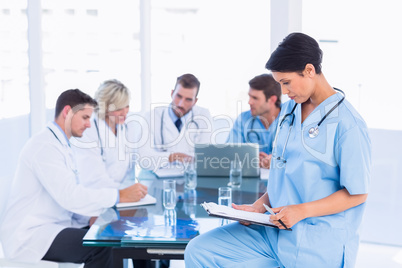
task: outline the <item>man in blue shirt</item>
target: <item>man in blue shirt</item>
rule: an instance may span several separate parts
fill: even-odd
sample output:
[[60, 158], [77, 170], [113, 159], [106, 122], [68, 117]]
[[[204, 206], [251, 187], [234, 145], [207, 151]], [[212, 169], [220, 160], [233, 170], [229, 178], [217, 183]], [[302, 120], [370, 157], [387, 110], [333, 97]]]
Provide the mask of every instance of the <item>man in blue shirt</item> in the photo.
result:
[[281, 91], [280, 86], [273, 78], [271, 74], [262, 74], [255, 77], [249, 81], [249, 100], [250, 110], [240, 114], [236, 120], [227, 140], [228, 143], [258, 143], [260, 148], [260, 167], [269, 168], [269, 166], [272, 150], [272, 144], [275, 136], [277, 125], [277, 117], [281, 108]]

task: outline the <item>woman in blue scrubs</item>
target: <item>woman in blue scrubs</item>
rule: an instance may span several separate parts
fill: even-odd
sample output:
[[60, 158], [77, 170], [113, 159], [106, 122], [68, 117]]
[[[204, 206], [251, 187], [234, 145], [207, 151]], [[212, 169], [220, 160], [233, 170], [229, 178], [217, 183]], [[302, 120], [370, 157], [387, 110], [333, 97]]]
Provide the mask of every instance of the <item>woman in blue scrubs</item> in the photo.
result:
[[[283, 40], [272, 54], [266, 65], [277, 82], [281, 84], [282, 94], [287, 94], [290, 100], [283, 105], [279, 118], [272, 156], [271, 169], [266, 193], [251, 205], [233, 205], [235, 209], [266, 213], [263, 203], [271, 206], [276, 214], [270, 219], [279, 229], [261, 226], [236, 223], [217, 228], [194, 239], [188, 245], [185, 252], [186, 267], [253, 267], [317, 267], [354, 267], [359, 243], [359, 230], [365, 206], [370, 178], [371, 148], [367, 127], [363, 119], [345, 98], [343, 92], [331, 87], [321, 70], [322, 52], [318, 44], [313, 38], [301, 33], [292, 33]], [[285, 230], [279, 220], [293, 231]]]

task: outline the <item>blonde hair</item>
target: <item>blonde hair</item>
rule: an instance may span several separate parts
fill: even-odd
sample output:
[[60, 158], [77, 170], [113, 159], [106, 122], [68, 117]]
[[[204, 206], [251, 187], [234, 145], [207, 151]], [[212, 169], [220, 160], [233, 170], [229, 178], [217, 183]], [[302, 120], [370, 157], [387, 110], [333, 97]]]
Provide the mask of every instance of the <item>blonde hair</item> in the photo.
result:
[[99, 87], [95, 94], [95, 99], [98, 103], [98, 107], [97, 111], [99, 118], [104, 119], [109, 112], [118, 110], [124, 108], [128, 106], [130, 101], [130, 92], [126, 86], [119, 81], [115, 79], [110, 79], [112, 80], [107, 80], [102, 83]]

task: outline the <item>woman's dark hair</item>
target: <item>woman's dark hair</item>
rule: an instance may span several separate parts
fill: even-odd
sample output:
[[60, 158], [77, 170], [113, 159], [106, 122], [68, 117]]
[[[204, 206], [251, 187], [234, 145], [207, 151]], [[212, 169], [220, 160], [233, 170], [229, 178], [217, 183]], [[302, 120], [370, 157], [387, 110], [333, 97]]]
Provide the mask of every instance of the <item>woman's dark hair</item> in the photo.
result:
[[321, 71], [321, 66], [323, 53], [318, 44], [316, 40], [309, 36], [305, 34], [301, 33], [292, 33], [285, 37], [282, 41], [271, 55], [265, 67], [269, 70], [276, 72], [296, 72], [301, 73], [305, 68], [306, 64], [312, 64], [315, 68], [315, 72], [320, 75]]

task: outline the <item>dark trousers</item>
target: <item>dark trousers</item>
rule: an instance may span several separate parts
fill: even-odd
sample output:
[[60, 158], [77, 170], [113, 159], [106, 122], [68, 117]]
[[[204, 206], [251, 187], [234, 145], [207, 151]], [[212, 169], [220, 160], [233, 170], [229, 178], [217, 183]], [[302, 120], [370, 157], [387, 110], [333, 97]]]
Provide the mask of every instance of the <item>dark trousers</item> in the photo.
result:
[[112, 249], [108, 247], [87, 247], [82, 245], [83, 238], [88, 230], [89, 229], [67, 228], [59, 233], [54, 240], [48, 251], [43, 258], [43, 260], [58, 262], [85, 263], [85, 268], [112, 267]]

